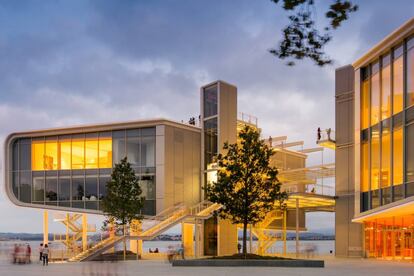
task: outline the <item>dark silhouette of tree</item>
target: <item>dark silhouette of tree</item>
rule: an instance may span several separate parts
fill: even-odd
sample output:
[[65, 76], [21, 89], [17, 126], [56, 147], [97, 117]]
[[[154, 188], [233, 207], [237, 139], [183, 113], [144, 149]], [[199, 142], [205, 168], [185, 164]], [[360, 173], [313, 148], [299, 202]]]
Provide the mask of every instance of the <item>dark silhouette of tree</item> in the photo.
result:
[[316, 27], [315, 15], [316, 13], [314, 0], [270, 0], [276, 4], [282, 3], [282, 8], [289, 13], [288, 17], [290, 22], [283, 30], [283, 38], [280, 42], [277, 48], [269, 49], [270, 53], [281, 59], [290, 59], [286, 64], [290, 66], [295, 65], [294, 60], [301, 60], [305, 58], [311, 59], [319, 66], [323, 66], [333, 62], [324, 52], [324, 47], [332, 38], [332, 31], [340, 27], [343, 22], [349, 19], [349, 15], [358, 10], [358, 6], [347, 0], [333, 0], [333, 2], [329, 7], [325, 15], [330, 24], [324, 28], [324, 32], [322, 34]]
[[218, 174], [218, 179], [216, 183], [208, 183], [205, 189], [208, 197], [210, 201], [224, 205], [219, 214], [223, 218], [229, 219], [235, 224], [243, 224], [243, 253], [245, 257], [247, 252], [246, 248], [247, 228], [247, 224], [255, 224], [261, 222], [269, 211], [284, 207], [283, 201], [287, 199], [287, 193], [280, 190], [281, 184], [277, 178], [277, 169], [270, 166], [270, 158], [273, 154], [273, 150], [266, 145], [260, 138], [258, 131], [251, 127], [247, 126], [242, 129], [238, 135], [239, 139], [239, 143], [231, 144], [225, 143], [223, 149], [227, 152], [225, 155], [219, 154], [217, 158], [219, 167]]
[[[126, 235], [126, 227], [134, 220], [142, 221], [141, 210], [144, 205], [145, 198], [141, 196], [142, 192], [138, 179], [135, 175], [135, 173], [130, 164], [125, 156], [120, 163], [116, 164], [111, 175], [111, 180], [106, 185], [107, 194], [102, 201], [102, 209], [107, 219], [106, 224], [113, 223], [122, 227], [122, 231], [124, 236]], [[126, 241], [124, 238], [124, 260], [126, 256]]]

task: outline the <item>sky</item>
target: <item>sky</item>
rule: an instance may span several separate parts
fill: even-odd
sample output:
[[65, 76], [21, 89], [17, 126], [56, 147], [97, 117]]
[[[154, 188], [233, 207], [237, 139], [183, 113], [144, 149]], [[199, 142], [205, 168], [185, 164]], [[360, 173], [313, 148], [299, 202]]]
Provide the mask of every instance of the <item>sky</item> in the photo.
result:
[[[325, 49], [335, 64], [321, 68], [308, 61], [299, 62], [293, 68], [269, 54], [268, 50], [276, 46], [281, 37], [281, 30], [287, 23], [286, 12], [269, 0], [212, 0], [108, 1], [104, 0], [38, 1], [2, 1], [0, 3], [0, 142], [11, 132], [54, 127], [163, 117], [180, 121], [199, 114], [199, 87], [218, 78], [238, 86], [238, 111], [256, 116], [265, 137], [287, 135], [290, 141], [305, 140], [305, 147], [315, 147], [316, 128], [334, 128], [334, 76], [335, 68], [351, 63], [414, 14], [414, 2], [377, 0], [354, 1], [361, 8], [333, 34], [334, 38]], [[42, 214], [40, 210], [17, 207], [11, 204], [4, 194], [4, 179], [2, 175], [0, 201], [0, 232], [42, 232]], [[312, 214], [307, 221], [308, 230], [334, 228], [334, 214]], [[315, 7], [316, 18], [322, 26], [327, 3], [332, 1], [320, 0]], [[324, 158], [326, 162], [333, 161], [333, 153], [327, 151]], [[62, 230], [52, 221], [50, 228], [53, 232]]]

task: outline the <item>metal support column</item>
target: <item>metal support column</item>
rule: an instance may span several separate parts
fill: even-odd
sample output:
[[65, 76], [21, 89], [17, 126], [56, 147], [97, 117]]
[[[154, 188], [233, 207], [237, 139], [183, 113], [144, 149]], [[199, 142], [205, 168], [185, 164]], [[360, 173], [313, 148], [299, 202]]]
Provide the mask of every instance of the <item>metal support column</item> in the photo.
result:
[[197, 219], [195, 219], [195, 258], [198, 258], [199, 256], [200, 245], [199, 242], [200, 237], [199, 236], [199, 224]]
[[252, 228], [252, 224], [250, 224], [249, 237], [249, 251], [251, 255], [253, 253], [252, 250], [253, 234]]
[[296, 213], [295, 211], [296, 219], [296, 256], [298, 259], [299, 255], [299, 198], [296, 198]]
[[87, 216], [86, 214], [82, 214], [82, 250], [85, 251], [87, 250], [87, 233], [88, 229], [87, 222]]
[[283, 255], [286, 256], [287, 250], [287, 231], [286, 227], [287, 221], [287, 213], [286, 208], [283, 213], [283, 234], [282, 232], [283, 240]]
[[43, 215], [43, 245], [48, 244], [48, 233], [49, 235], [48, 230], [48, 211], [46, 210], [44, 210]]

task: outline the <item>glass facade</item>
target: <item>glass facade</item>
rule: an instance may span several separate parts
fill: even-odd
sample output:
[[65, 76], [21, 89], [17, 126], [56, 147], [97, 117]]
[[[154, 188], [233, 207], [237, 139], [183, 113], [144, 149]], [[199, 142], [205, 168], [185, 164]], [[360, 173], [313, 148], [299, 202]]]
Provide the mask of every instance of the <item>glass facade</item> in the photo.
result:
[[106, 196], [106, 184], [110, 179], [113, 165], [126, 156], [140, 180], [140, 184], [146, 199], [143, 214], [150, 215], [155, 215], [155, 127], [150, 128], [130, 129], [82, 134], [21, 138], [14, 141], [12, 147], [12, 167], [10, 173], [12, 181], [12, 190], [17, 199], [22, 202], [43, 205], [58, 206], [82, 209], [100, 210], [100, 201]]
[[361, 163], [360, 172], [361, 212], [366, 211], [414, 195], [414, 87], [414, 38], [410, 38], [373, 62], [361, 70], [360, 120], [361, 124]]

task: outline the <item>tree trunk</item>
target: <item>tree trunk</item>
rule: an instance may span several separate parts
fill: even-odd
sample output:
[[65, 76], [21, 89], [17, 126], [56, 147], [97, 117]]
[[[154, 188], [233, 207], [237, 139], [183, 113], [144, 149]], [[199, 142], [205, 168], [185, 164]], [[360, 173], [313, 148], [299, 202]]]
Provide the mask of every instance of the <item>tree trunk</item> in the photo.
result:
[[123, 228], [123, 237], [124, 235], [123, 242], [123, 258], [125, 262], [126, 258], [126, 226], [124, 223]]
[[243, 253], [245, 260], [247, 257], [247, 224], [246, 219], [243, 223]]

